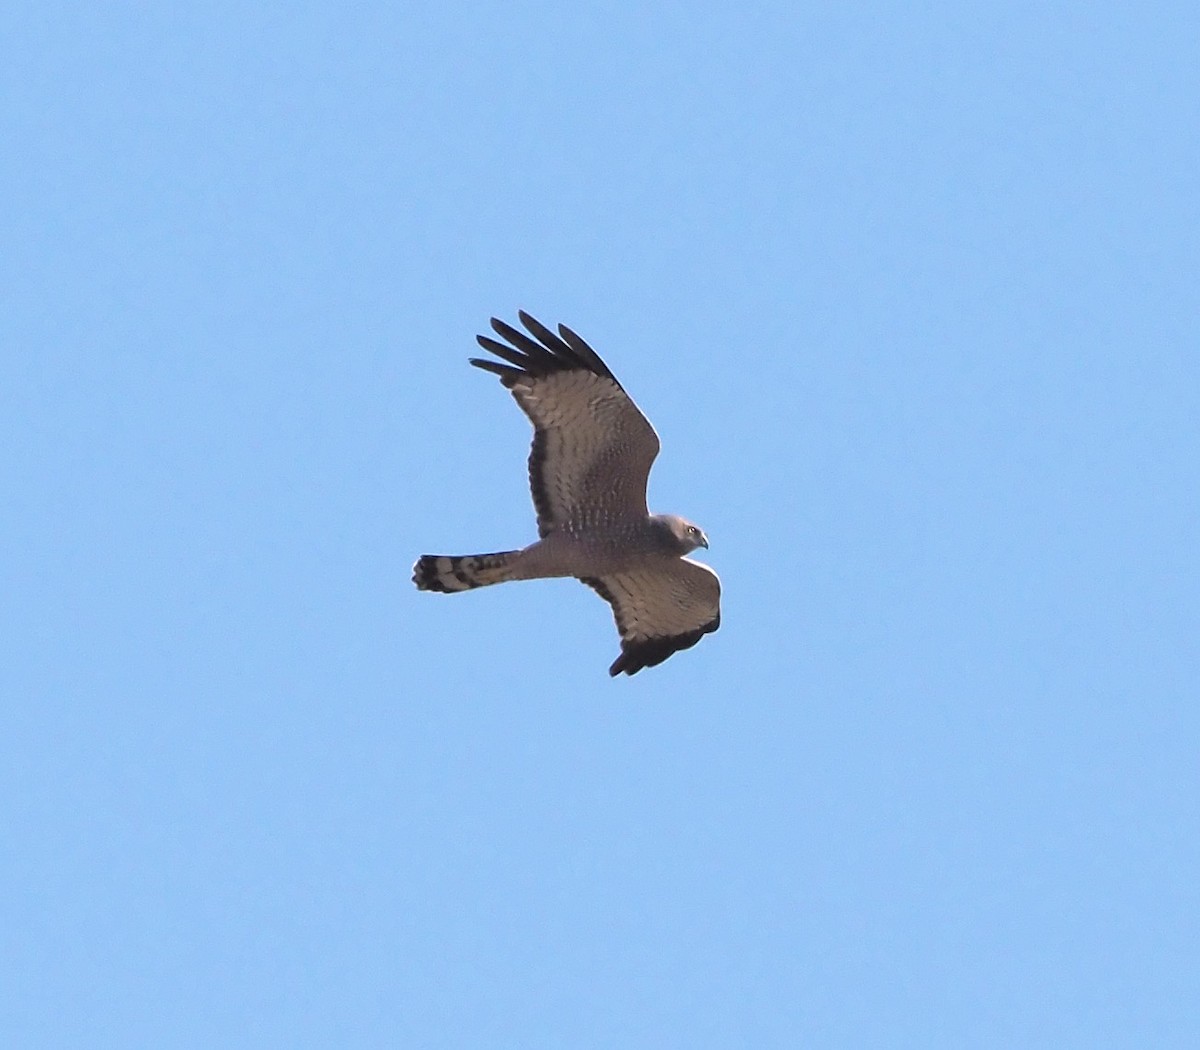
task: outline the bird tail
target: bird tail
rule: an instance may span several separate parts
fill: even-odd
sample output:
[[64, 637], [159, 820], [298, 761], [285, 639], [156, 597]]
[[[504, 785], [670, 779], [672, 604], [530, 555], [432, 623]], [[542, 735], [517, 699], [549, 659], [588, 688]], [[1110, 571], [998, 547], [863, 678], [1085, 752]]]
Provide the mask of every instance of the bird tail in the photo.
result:
[[518, 578], [513, 570], [521, 551], [462, 556], [422, 555], [413, 566], [413, 581], [419, 590], [451, 593], [504, 582]]

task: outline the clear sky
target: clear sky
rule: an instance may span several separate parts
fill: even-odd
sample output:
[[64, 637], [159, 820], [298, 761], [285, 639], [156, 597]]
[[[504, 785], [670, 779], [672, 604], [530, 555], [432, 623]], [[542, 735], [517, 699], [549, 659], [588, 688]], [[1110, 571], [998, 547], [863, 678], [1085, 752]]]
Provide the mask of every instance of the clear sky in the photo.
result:
[[[1200, 49], [1194, 5], [1145, 3], [335, 4], [20, 4], [6, 16], [0, 111], [0, 550], [0, 818], [0, 1042], [11, 1047], [1195, 1047], [1200, 1024]], [[476, 333], [520, 308], [574, 328], [597, 348], [661, 433], [650, 504], [701, 523], [724, 587], [723, 628], [657, 669], [610, 681], [618, 641], [606, 605], [573, 580], [520, 584], [449, 597], [416, 593], [408, 578], [417, 554], [501, 550], [535, 538], [525, 469], [528, 423], [494, 379], [467, 366]]]

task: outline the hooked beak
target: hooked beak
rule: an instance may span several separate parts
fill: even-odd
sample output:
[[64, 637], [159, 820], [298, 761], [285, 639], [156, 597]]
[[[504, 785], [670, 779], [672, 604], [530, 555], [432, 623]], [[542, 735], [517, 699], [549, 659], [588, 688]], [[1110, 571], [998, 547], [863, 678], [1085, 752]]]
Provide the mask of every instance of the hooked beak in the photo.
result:
[[701, 531], [699, 541], [699, 545], [708, 550], [709, 546], [708, 540], [705, 534]]

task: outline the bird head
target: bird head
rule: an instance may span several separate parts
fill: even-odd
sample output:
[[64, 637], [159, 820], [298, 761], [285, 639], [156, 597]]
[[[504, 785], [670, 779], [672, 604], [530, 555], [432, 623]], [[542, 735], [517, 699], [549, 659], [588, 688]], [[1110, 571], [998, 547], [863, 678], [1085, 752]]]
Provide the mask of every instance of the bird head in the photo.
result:
[[677, 515], [656, 515], [656, 519], [660, 525], [670, 536], [680, 555], [684, 555], [700, 547], [707, 549], [709, 545], [706, 535], [699, 527]]

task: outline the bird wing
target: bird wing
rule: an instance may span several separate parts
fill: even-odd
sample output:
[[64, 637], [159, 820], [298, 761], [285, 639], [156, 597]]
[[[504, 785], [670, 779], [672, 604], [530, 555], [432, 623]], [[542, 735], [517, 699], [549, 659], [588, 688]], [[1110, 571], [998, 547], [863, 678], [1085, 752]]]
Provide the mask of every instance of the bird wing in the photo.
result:
[[557, 335], [522, 310], [518, 315], [528, 335], [493, 317], [491, 326], [506, 342], [478, 335], [478, 344], [501, 360], [471, 358], [470, 364], [499, 376], [533, 424], [534, 436], [528, 464], [530, 482], [541, 538], [560, 527], [586, 529], [644, 519], [648, 512], [646, 494], [649, 471], [661, 445], [652, 426], [592, 348], [565, 325], [559, 325]]

